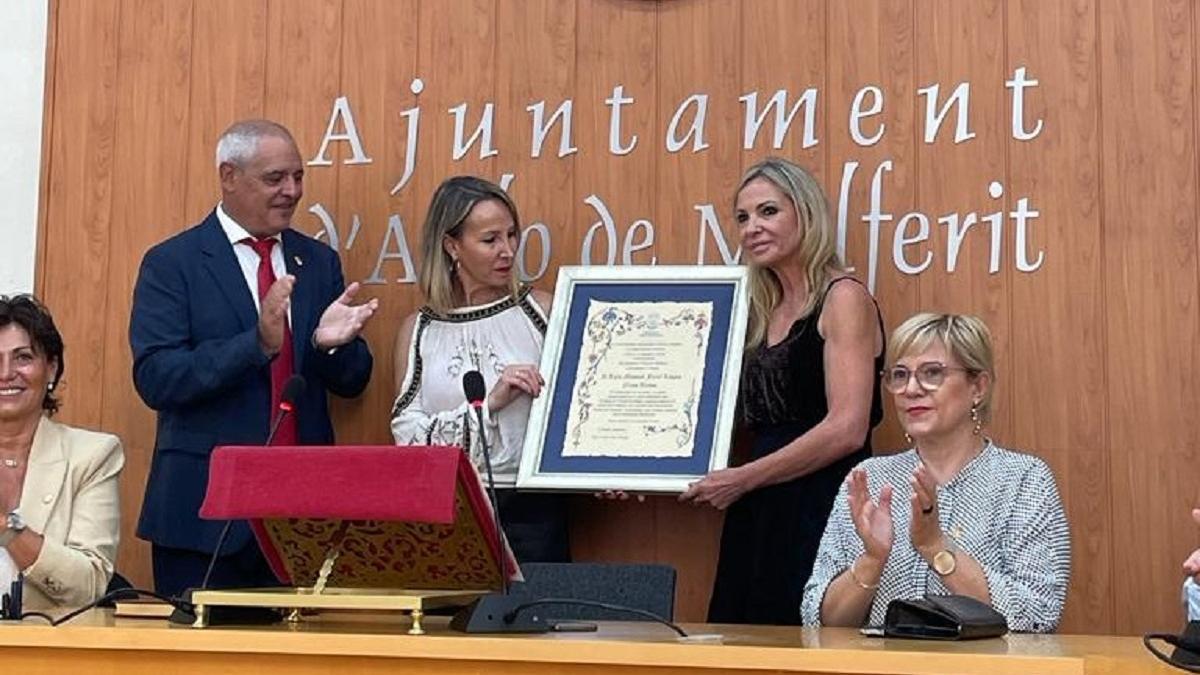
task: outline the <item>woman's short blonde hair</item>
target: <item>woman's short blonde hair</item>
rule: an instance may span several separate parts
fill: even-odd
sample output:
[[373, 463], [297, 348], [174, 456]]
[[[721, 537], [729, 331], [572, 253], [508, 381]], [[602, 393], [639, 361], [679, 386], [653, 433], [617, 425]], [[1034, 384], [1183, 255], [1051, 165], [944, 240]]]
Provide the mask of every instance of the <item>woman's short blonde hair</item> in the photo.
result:
[[[455, 308], [456, 302], [454, 277], [456, 273], [453, 262], [443, 243], [445, 236], [461, 238], [464, 222], [474, 207], [482, 201], [493, 200], [500, 201], [509, 211], [515, 225], [520, 232], [520, 221], [517, 209], [509, 195], [497, 185], [484, 179], [472, 176], [456, 176], [446, 180], [436, 189], [427, 212], [422, 232], [421, 256], [422, 260], [418, 275], [418, 285], [430, 307], [439, 313]], [[518, 275], [512, 274], [511, 292], [515, 294], [519, 287]]]
[[982, 422], [990, 421], [992, 400], [996, 379], [994, 368], [993, 345], [990, 331], [984, 321], [976, 316], [959, 314], [919, 313], [904, 321], [892, 334], [887, 349], [887, 364], [893, 364], [902, 357], [923, 351], [936, 342], [942, 344], [958, 364], [974, 379], [981, 373], [988, 373], [991, 386], [987, 387], [977, 409]]

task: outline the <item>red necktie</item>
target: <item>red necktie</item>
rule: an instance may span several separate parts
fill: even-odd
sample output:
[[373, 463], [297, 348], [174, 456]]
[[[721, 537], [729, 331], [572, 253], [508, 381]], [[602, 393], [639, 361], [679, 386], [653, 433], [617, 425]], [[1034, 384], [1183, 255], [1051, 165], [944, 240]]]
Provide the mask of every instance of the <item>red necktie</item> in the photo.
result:
[[[279, 352], [271, 363], [271, 406], [269, 419], [273, 422], [279, 408], [284, 385], [293, 374], [294, 364], [292, 336], [286, 315], [285, 318], [283, 342]], [[271, 251], [276, 242], [274, 238], [258, 239], [247, 238], [241, 241], [253, 248], [260, 258], [258, 270], [258, 293], [260, 307], [276, 278], [271, 260]], [[296, 413], [292, 412], [283, 419], [273, 440], [274, 445], [288, 446], [297, 444]]]

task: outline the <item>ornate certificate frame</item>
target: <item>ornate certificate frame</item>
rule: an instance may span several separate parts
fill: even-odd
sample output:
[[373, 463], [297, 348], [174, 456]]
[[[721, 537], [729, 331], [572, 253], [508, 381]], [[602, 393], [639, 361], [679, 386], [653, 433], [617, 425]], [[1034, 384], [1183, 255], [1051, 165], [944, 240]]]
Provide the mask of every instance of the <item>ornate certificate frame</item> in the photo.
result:
[[[540, 366], [545, 383], [541, 396], [533, 401], [516, 487], [540, 490], [623, 490], [632, 492], [679, 493], [708, 472], [727, 467], [737, 398], [748, 309], [748, 276], [744, 266], [570, 266], [560, 268]], [[565, 453], [572, 405], [578, 395], [577, 374], [586, 339], [589, 308], [592, 301], [642, 307], [647, 303], [703, 303], [711, 312], [693, 428], [689, 428], [691, 447], [688, 456], [629, 456], [628, 447], [609, 456], [573, 456]], [[701, 370], [690, 360], [687, 375]]]

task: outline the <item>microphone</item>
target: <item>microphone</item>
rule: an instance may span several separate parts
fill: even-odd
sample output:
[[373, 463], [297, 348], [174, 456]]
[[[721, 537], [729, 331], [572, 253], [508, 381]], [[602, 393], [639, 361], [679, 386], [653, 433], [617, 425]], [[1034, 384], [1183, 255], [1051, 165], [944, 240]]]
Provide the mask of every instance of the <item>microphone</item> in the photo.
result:
[[[270, 447], [283, 419], [294, 411], [295, 402], [303, 393], [306, 387], [306, 380], [302, 375], [293, 374], [284, 384], [273, 422], [263, 447]], [[207, 590], [212, 573], [233, 521], [227, 520], [218, 538], [203, 580], [198, 590]]]
[[9, 592], [0, 596], [0, 621], [20, 621], [24, 613], [23, 608], [23, 589], [24, 575], [18, 571], [17, 577], [11, 582]]
[[483, 406], [486, 395], [486, 387], [482, 374], [477, 370], [470, 370], [463, 375], [462, 380], [463, 391], [468, 403], [475, 411], [480, 430], [479, 435], [482, 447], [487, 478], [487, 487], [494, 515], [497, 540], [496, 554], [501, 573], [502, 594], [508, 595], [508, 586], [506, 556], [504, 557], [503, 534], [495, 488], [492, 463], [490, 457], [490, 450], [483, 417]]
[[486, 396], [486, 387], [482, 374], [476, 370], [472, 370], [465, 373], [462, 379], [462, 383], [464, 394], [469, 404], [477, 410], [480, 410]]
[[302, 395], [306, 388], [306, 380], [302, 375], [294, 374], [284, 384], [276, 413], [264, 446], [269, 447], [273, 441], [276, 434], [284, 418], [293, 412], [296, 399]]
[[538, 633], [547, 632], [549, 628], [541, 616], [536, 614], [518, 614], [524, 601], [521, 597], [509, 594], [507, 562], [504, 553], [504, 543], [489, 446], [483, 418], [483, 407], [486, 396], [486, 385], [480, 371], [472, 370], [463, 374], [462, 381], [464, 394], [469, 404], [475, 411], [478, 422], [487, 478], [487, 489], [493, 511], [496, 534], [496, 556], [500, 566], [502, 591], [483, 596], [465, 607], [454, 616], [450, 624], [452, 629], [468, 633]]

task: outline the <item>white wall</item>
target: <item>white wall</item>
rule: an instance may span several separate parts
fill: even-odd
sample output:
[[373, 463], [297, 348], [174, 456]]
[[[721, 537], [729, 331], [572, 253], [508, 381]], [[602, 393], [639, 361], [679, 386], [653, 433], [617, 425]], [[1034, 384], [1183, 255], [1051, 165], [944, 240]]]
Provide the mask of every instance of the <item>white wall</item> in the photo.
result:
[[38, 196], [39, 190], [48, 2], [35, 0], [3, 2], [3, 16], [0, 20], [0, 90], [3, 94], [3, 104], [0, 108], [0, 294], [33, 291], [37, 230]]

